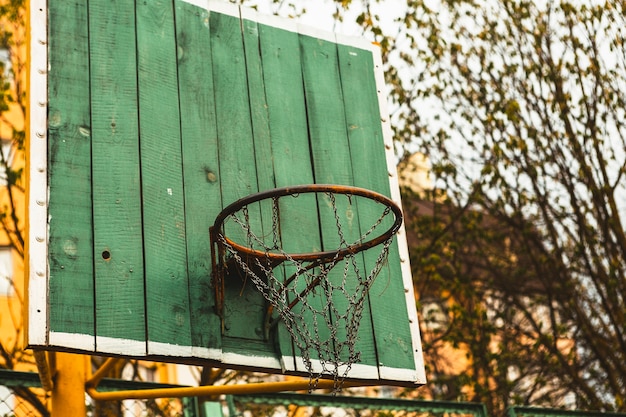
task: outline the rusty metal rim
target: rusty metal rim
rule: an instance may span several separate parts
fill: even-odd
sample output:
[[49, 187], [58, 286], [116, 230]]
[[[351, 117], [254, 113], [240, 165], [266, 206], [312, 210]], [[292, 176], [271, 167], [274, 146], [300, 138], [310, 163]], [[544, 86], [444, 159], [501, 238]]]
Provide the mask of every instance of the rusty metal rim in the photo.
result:
[[[327, 261], [341, 259], [346, 256], [355, 254], [378, 245], [392, 238], [401, 226], [403, 218], [401, 208], [391, 199], [381, 194], [364, 188], [342, 185], [320, 184], [307, 184], [277, 188], [252, 194], [235, 201], [223, 209], [217, 217], [211, 230], [213, 242], [220, 244], [220, 235], [228, 245], [238, 252], [252, 257], [269, 259], [278, 263], [291, 259], [298, 261]], [[342, 249], [318, 252], [290, 254], [272, 253], [253, 249], [234, 242], [223, 234], [222, 227], [225, 220], [230, 216], [249, 204], [272, 198], [301, 194], [306, 193], [328, 193], [358, 196], [373, 200], [390, 208], [396, 218], [393, 225], [382, 234], [370, 240], [360, 243], [350, 245]]]

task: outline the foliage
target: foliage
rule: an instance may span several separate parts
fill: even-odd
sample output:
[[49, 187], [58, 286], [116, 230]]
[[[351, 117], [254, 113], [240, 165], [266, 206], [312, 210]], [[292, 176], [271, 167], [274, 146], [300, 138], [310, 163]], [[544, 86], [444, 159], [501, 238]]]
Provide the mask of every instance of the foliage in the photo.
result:
[[[496, 414], [510, 404], [571, 405], [584, 409], [625, 410], [626, 347], [624, 297], [626, 286], [626, 240], [623, 223], [625, 182], [624, 99], [624, 5], [620, 2], [536, 2], [521, 0], [399, 1], [393, 12], [385, 1], [335, 1], [335, 19], [339, 22], [352, 15], [364, 34], [382, 46], [390, 95], [394, 131], [400, 153], [420, 151], [430, 159], [436, 191], [408, 198], [413, 263], [417, 289], [424, 300], [437, 294], [450, 321], [444, 329], [424, 331], [431, 390], [436, 398], [482, 400]], [[467, 359], [450, 358], [450, 347], [466, 352]], [[296, 6], [272, 0], [277, 13]], [[396, 16], [392, 24], [384, 18], [391, 13]]]
[[406, 150], [423, 152], [431, 161], [436, 194], [420, 196], [431, 200], [432, 207], [417, 214], [414, 225], [418, 240], [412, 253], [417, 287], [446, 294], [450, 327], [429, 341], [427, 348], [448, 345], [465, 348], [469, 366], [464, 373], [445, 376], [434, 356], [428, 359], [436, 395], [487, 402], [491, 412], [501, 412], [508, 404], [566, 405], [573, 400], [579, 409], [626, 410], [626, 349], [624, 295], [626, 291], [626, 237], [623, 218], [626, 165], [625, 116], [624, 4], [620, 2], [537, 2], [520, 0], [468, 1], [408, 1], [391, 34], [372, 11], [379, 2], [368, 2], [361, 23], [386, 49], [388, 82], [391, 86], [396, 136]]
[[[390, 94], [393, 127], [400, 154], [418, 151], [429, 157], [435, 191], [405, 198], [411, 219], [412, 257], [416, 286], [422, 298], [439, 295], [449, 319], [447, 327], [434, 331], [423, 329], [431, 392], [439, 399], [468, 399], [487, 403], [491, 413], [501, 413], [507, 405], [518, 404], [574, 406], [583, 409], [626, 411], [626, 308], [626, 234], [624, 230], [626, 157], [626, 63], [624, 2], [601, 1], [457, 0], [410, 0], [399, 2], [334, 0], [335, 20], [360, 26], [364, 35], [381, 44]], [[450, 358], [450, 347], [466, 353], [466, 358]]]
[[[624, 47], [626, 3], [600, 0], [534, 2], [527, 0], [405, 0], [393, 8], [394, 21], [384, 20], [392, 8], [380, 0], [334, 0], [335, 21], [360, 27], [365, 36], [381, 44], [390, 94], [393, 126], [399, 153], [419, 151], [431, 159], [434, 190], [417, 195], [406, 189], [414, 275], [421, 302], [436, 296], [442, 302], [448, 321], [444, 327], [428, 328], [428, 317], [423, 317], [425, 350], [429, 369], [429, 389], [436, 398], [486, 402], [491, 414], [501, 414], [511, 404], [568, 405], [573, 401], [576, 408], [626, 411], [626, 233], [624, 228], [626, 157], [626, 51]], [[25, 115], [24, 69], [19, 51], [23, 46], [24, 1], [8, 0], [0, 4], [0, 47], [10, 50], [11, 70], [0, 74], [0, 122], [12, 129], [13, 153], [23, 149], [24, 130], [6, 116], [12, 108]], [[23, 231], [14, 193], [23, 193], [22, 172], [9, 166], [12, 156], [0, 154], [0, 164], [6, 166], [8, 202], [0, 213], [0, 222], [18, 253], [23, 254]], [[10, 369], [20, 361], [32, 361], [15, 346], [1, 345], [0, 365]], [[276, 14], [298, 16], [306, 12], [297, 2], [266, 0]], [[36, 407], [46, 409], [36, 396], [23, 393]], [[202, 378], [209, 380], [225, 378], [206, 370]], [[464, 360], [450, 356], [450, 347], [465, 354]]]

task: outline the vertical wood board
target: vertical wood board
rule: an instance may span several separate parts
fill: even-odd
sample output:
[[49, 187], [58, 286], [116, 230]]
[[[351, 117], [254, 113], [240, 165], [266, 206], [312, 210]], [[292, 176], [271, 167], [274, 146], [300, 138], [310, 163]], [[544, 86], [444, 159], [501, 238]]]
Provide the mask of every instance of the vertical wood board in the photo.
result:
[[[48, 318], [51, 332], [65, 334], [78, 333], [92, 336], [81, 339], [80, 348], [93, 349], [95, 342], [93, 263], [91, 218], [92, 214], [91, 187], [91, 123], [90, 119], [87, 17], [87, 5], [85, 1], [76, 1], [73, 7], [63, 3], [52, 2], [48, 13], [50, 25], [57, 29], [49, 34], [48, 128], [48, 158], [47, 162], [48, 184], [50, 189], [63, 189], [62, 193], [51, 194], [48, 201], [48, 218], [66, 224], [64, 229], [51, 228], [48, 236], [49, 304], [54, 305], [71, 306], [71, 308], [50, 308]], [[40, 239], [47, 234], [44, 230], [35, 232]], [[41, 140], [36, 132], [30, 132], [35, 133], [30, 140]], [[41, 165], [35, 169], [44, 169]]]
[[[246, 60], [240, 19], [229, 15], [210, 13], [211, 45], [215, 91], [217, 127], [220, 168], [220, 181], [223, 205], [225, 206], [243, 197], [258, 191], [258, 185], [254, 149], [254, 141], [247, 76]], [[265, 309], [265, 301], [261, 294], [254, 289], [254, 285], [243, 274], [233, 273], [226, 277], [226, 299], [224, 303], [224, 336], [253, 339], [261, 337], [263, 324], [262, 313]], [[226, 224], [225, 231], [227, 236], [238, 242], [246, 242], [247, 239], [241, 227], [231, 222]], [[250, 226], [252, 230], [261, 230], [260, 211], [251, 211], [250, 216]]]
[[[92, 146], [91, 160], [93, 176], [92, 183], [94, 241], [93, 248], [95, 279], [97, 349], [118, 353], [145, 354], [145, 338], [144, 265], [142, 236], [141, 191], [139, 164], [139, 140], [134, 6], [128, 2], [93, 0], [89, 2], [89, 36], [91, 92]], [[121, 345], [117, 343], [118, 338], [129, 341]]]
[[[342, 76], [339, 66], [336, 43], [305, 36], [301, 36], [300, 41], [303, 58], [303, 70], [310, 138], [310, 143], [315, 181], [319, 183], [354, 185], [354, 178], [352, 172], [352, 156], [350, 152], [345, 116], [345, 106], [342, 91]], [[354, 243], [361, 234], [358, 223], [357, 208], [344, 196], [336, 195], [334, 210], [328, 196], [320, 196], [318, 200], [323, 250], [333, 250]], [[329, 273], [328, 280], [332, 283], [341, 283], [344, 279], [345, 292], [333, 290], [333, 300], [341, 316], [352, 307], [349, 298], [354, 295], [357, 287], [357, 276], [351, 273], [344, 277], [343, 262], [352, 262], [345, 260]], [[360, 355], [362, 364], [375, 366], [373, 370], [364, 370], [365, 374], [376, 372], [377, 361], [371, 323], [367, 320], [362, 320], [359, 329], [359, 337], [355, 349]], [[339, 326], [337, 339], [343, 341], [348, 338], [344, 326]], [[362, 255], [358, 255], [354, 258], [358, 270], [364, 271]], [[347, 352], [345, 348], [341, 356], [346, 359]], [[333, 326], [338, 317], [332, 317]], [[377, 374], [369, 376], [377, 378]], [[351, 264], [348, 269], [352, 270]]]
[[[285, 31], [263, 24], [258, 24], [260, 40], [260, 53], [262, 61], [272, 147], [273, 168], [277, 187], [314, 183], [309, 147], [306, 114], [301, 67], [299, 37], [296, 31]], [[318, 251], [321, 246], [318, 232], [319, 228], [317, 217], [311, 213], [310, 208], [315, 207], [316, 201], [314, 195], [302, 195], [295, 199], [287, 199], [279, 202], [281, 218], [281, 243], [283, 248], [289, 251], [302, 253]], [[295, 356], [301, 356], [301, 352], [294, 350], [292, 339], [282, 320], [277, 326], [274, 335], [285, 369], [296, 370]], [[288, 278], [296, 272], [294, 267], [285, 267], [279, 272]], [[300, 290], [304, 290], [304, 284], [296, 286]], [[293, 296], [289, 295], [288, 300], [293, 300]]]
[[138, 2], [136, 7], [137, 29], [140, 141], [143, 211], [143, 234], [146, 269], [145, 280], [148, 348], [149, 354], [170, 355], [172, 351], [171, 345], [178, 345], [177, 355], [191, 355], [191, 338], [187, 268], [182, 157], [175, 36], [173, 2], [169, 0]]
[[176, 0], [176, 35], [178, 63], [178, 73], [185, 203], [185, 219], [187, 246], [187, 265], [189, 284], [190, 319], [192, 348], [197, 351], [194, 355], [216, 359], [221, 356], [221, 324], [218, 316], [214, 314], [215, 301], [210, 279], [211, 269], [209, 230], [213, 223], [215, 215], [222, 207], [221, 198], [215, 110], [210, 42], [209, 12], [180, 0]]
[[[378, 95], [376, 89], [372, 52], [340, 44], [338, 48], [341, 71], [344, 76], [342, 85], [346, 106], [346, 124], [349, 130], [349, 144], [354, 163], [352, 167], [356, 186], [374, 190], [391, 198], [388, 176], [388, 167], [385, 159], [381, 157], [385, 152], [380, 120], [372, 117], [378, 110]], [[371, 317], [375, 331], [376, 348], [378, 355], [378, 363], [385, 365], [393, 363], [393, 366], [410, 369], [415, 367], [412, 352], [411, 334], [405, 302], [391, 302], [387, 294], [401, 301], [405, 292], [396, 241], [391, 244], [387, 261], [373, 285], [369, 294], [372, 312]], [[370, 212], [366, 212], [365, 207], [358, 213], [362, 232], [367, 231], [379, 218], [381, 212], [374, 209]], [[371, 271], [375, 266], [381, 248], [377, 247], [364, 252], [366, 271]], [[391, 225], [393, 216], [389, 216], [378, 226], [381, 230], [387, 230]]]

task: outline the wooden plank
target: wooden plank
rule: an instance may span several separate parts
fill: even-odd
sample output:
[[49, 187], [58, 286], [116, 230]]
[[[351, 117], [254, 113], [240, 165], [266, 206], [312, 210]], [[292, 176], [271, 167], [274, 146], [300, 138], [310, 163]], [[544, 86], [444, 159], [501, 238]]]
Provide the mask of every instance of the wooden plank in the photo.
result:
[[[247, 20], [242, 14], [241, 21], [246, 68], [247, 84], [249, 99], [250, 118], [252, 129], [254, 152], [254, 158], [249, 161], [255, 165], [257, 186], [259, 191], [265, 191], [275, 188], [275, 183], [269, 122], [268, 108], [266, 100], [266, 87], [264, 83], [259, 41], [259, 30], [256, 21]], [[256, 248], [262, 251], [266, 250], [263, 246], [269, 247], [273, 246], [275, 232], [280, 230], [273, 227], [273, 200], [265, 199], [256, 204], [254, 208], [260, 211], [260, 226], [256, 234], [264, 243]], [[264, 325], [269, 303], [258, 289], [251, 283], [246, 287], [247, 299], [256, 301], [250, 304], [257, 304], [263, 307], [259, 315]], [[263, 339], [267, 336], [263, 325], [255, 334]], [[282, 268], [274, 268], [273, 273], [281, 276]], [[259, 273], [259, 277], [267, 283], [268, 279], [263, 273]]]
[[141, 165], [145, 261], [146, 301], [148, 353], [158, 355], [191, 356], [191, 339], [185, 226], [180, 123], [177, 71], [177, 53], [175, 37], [173, 3], [166, 0], [138, 2], [136, 7], [137, 23], [137, 35]]
[[[248, 90], [246, 62], [240, 17], [217, 13], [210, 13], [211, 46], [215, 92], [220, 169], [220, 182], [223, 204], [227, 205], [243, 197], [258, 191], [258, 186], [255, 162], [253, 130]], [[224, 336], [243, 339], [263, 340], [263, 313], [266, 309], [265, 300], [250, 281], [244, 275], [235, 271], [226, 278], [226, 290], [224, 308]], [[226, 235], [238, 242], [245, 243], [247, 240], [240, 226], [226, 226]], [[253, 230], [261, 230], [260, 212], [252, 210], [250, 214], [250, 223]]]
[[[257, 183], [258, 190], [262, 191], [275, 188], [275, 184], [270, 132], [269, 125], [268, 107], [266, 99], [266, 87], [264, 83], [262, 63], [259, 46], [259, 30], [257, 22], [242, 18], [243, 37], [250, 111], [254, 148]], [[263, 226], [268, 227], [272, 223], [271, 212], [271, 207], [264, 207], [262, 215]]]
[[[260, 46], [272, 144], [272, 156], [277, 187], [314, 183], [313, 172], [309, 150], [308, 132], [301, 67], [299, 39], [295, 24], [290, 28], [279, 28], [259, 23]], [[306, 253], [320, 250], [319, 223], [317, 217], [315, 196], [304, 194], [295, 199], [284, 199], [280, 202], [281, 228], [281, 241], [283, 249], [295, 253]], [[295, 361], [295, 356], [301, 357], [302, 353], [294, 349], [292, 339], [284, 323], [280, 320], [275, 333], [276, 343], [282, 359], [282, 366], [287, 370], [304, 370], [301, 363]], [[286, 278], [297, 272], [292, 265], [281, 272]], [[298, 292], [305, 289], [306, 283], [302, 281], [296, 286]], [[306, 317], [303, 322], [311, 323], [312, 318], [310, 314], [304, 313]], [[294, 310], [302, 313], [300, 305]], [[293, 295], [289, 295], [289, 301], [293, 300]]]
[[[352, 168], [356, 186], [376, 191], [391, 198], [386, 152], [381, 127], [377, 90], [374, 73], [374, 64], [371, 50], [352, 46], [338, 45], [338, 53], [342, 78], [342, 88], [346, 112], [346, 119], [349, 130], [349, 144], [353, 163]], [[412, 342], [397, 242], [394, 241], [390, 248], [387, 262], [374, 283], [369, 294], [377, 348], [378, 362], [383, 367], [410, 369], [416, 369], [412, 351]], [[376, 208], [371, 205], [364, 206], [359, 209], [359, 219], [362, 231], [368, 230], [380, 217], [380, 207]], [[364, 252], [366, 271], [371, 271], [380, 252], [380, 246]], [[391, 227], [393, 215], [378, 226], [383, 231]]]
[[94, 249], [97, 347], [98, 351], [131, 355], [145, 355], [145, 317], [143, 269], [139, 159], [135, 29], [134, 6], [127, 2], [103, 0], [89, 0], [89, 23], [92, 122]]
[[176, 37], [178, 56], [178, 78], [180, 98], [184, 185], [185, 189], [185, 219], [187, 246], [187, 263], [189, 282], [191, 341], [195, 356], [213, 359], [221, 358], [221, 322], [215, 311], [214, 291], [211, 285], [211, 246], [208, 232], [221, 208], [221, 192], [219, 184], [219, 168], [210, 40], [209, 12], [180, 0], [176, 0]]
[[[317, 183], [324, 183], [350, 185], [354, 183], [343, 96], [336, 45], [331, 41], [302, 35], [300, 41], [303, 52], [303, 70], [310, 138], [314, 167], [315, 179]], [[342, 229], [340, 234], [331, 203], [326, 196], [318, 202], [322, 234], [323, 250], [331, 250], [356, 241], [361, 234], [358, 223], [354, 219], [359, 217], [351, 200], [339, 195], [335, 202]], [[360, 362], [352, 366], [350, 376], [377, 378], [375, 346], [371, 324], [368, 320], [361, 320], [355, 351], [360, 352]], [[334, 303], [342, 316], [352, 303], [346, 298], [358, 288], [357, 275], [349, 274], [345, 279], [346, 294], [333, 290]], [[328, 278], [331, 283], [340, 283], [344, 278], [343, 264], [331, 271]], [[338, 340], [346, 340], [345, 322], [338, 329]], [[358, 255], [355, 259], [358, 270], [363, 270], [363, 259]], [[342, 359], [347, 359], [347, 347], [342, 350]], [[362, 367], [358, 365], [370, 365]]]
[[[53, 1], [49, 3], [48, 17], [49, 21], [48, 125], [48, 150], [49, 220], [49, 310], [50, 330], [53, 334], [78, 335], [88, 335], [84, 337], [69, 336], [62, 340], [51, 337], [50, 344], [70, 344], [76, 349], [94, 350], [95, 344], [92, 213], [91, 188], [91, 137], [89, 91], [89, 67], [87, 23], [87, 1], [76, 0], [72, 2]], [[33, 140], [39, 140], [33, 135]]]

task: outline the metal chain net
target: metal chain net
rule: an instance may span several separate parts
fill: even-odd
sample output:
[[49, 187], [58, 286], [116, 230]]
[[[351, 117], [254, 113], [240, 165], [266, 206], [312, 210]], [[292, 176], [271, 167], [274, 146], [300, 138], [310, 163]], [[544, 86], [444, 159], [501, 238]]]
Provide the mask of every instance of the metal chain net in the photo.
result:
[[[240, 268], [251, 280], [277, 313], [301, 355], [305, 367], [310, 377], [310, 391], [316, 388], [321, 375], [331, 375], [334, 380], [334, 393], [340, 391], [344, 380], [349, 373], [352, 365], [360, 361], [360, 353], [355, 348], [366, 297], [375, 279], [386, 261], [393, 235], [379, 246], [380, 252], [371, 270], [367, 273], [362, 272], [362, 253], [337, 255], [330, 259], [321, 259], [314, 261], [304, 261], [296, 260], [282, 249], [280, 242], [280, 223], [277, 197], [273, 197], [271, 246], [263, 239], [254, 234], [250, 227], [248, 207], [244, 206], [239, 213], [232, 214], [229, 218], [242, 228], [247, 238], [249, 247], [262, 247], [266, 254], [279, 253], [287, 259], [277, 268], [269, 257], [244, 257], [229, 244], [221, 232], [218, 236], [219, 242]], [[339, 250], [366, 240], [389, 213], [391, 209], [386, 208], [374, 224], [355, 242], [346, 242], [334, 194], [326, 191], [331, 203], [339, 240]], [[271, 324], [272, 328], [280, 321], [276, 319]]]

